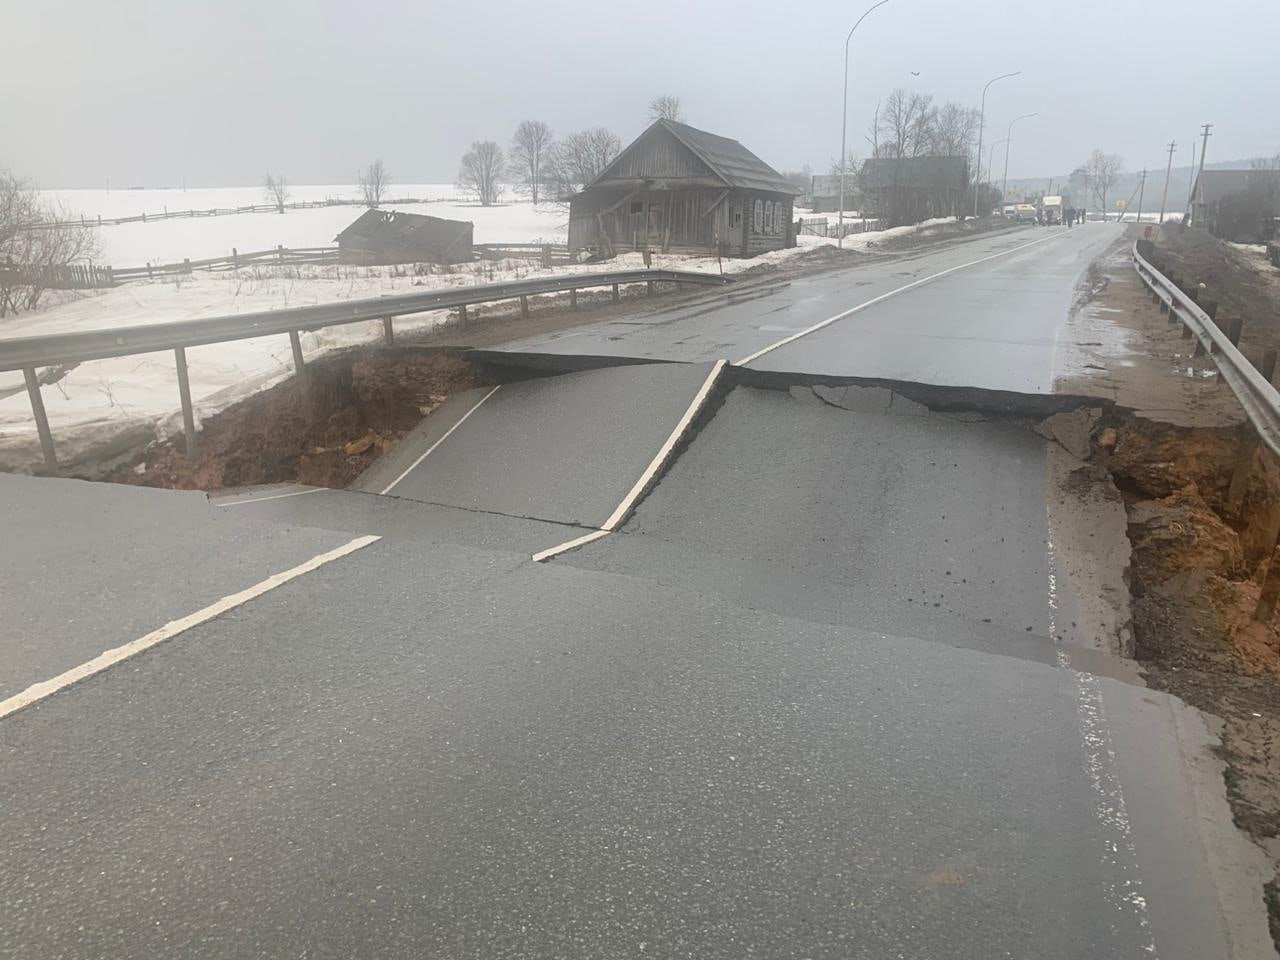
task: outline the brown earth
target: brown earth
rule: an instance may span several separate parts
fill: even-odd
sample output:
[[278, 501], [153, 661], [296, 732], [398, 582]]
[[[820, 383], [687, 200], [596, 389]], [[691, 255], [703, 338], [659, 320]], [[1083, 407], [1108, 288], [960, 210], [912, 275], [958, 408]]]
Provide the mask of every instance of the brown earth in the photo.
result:
[[181, 435], [149, 449], [109, 477], [117, 482], [183, 489], [212, 489], [268, 483], [296, 482], [319, 486], [345, 487], [400, 440], [402, 436], [453, 393], [485, 382], [457, 351], [371, 347], [328, 356], [308, 365], [309, 399], [305, 403], [293, 378], [203, 421], [198, 455], [188, 458]]
[[[1135, 232], [1092, 267], [1081, 288], [1063, 340], [1079, 350], [1078, 361], [1057, 381], [1059, 391], [1109, 398], [1116, 406], [1093, 430], [1093, 463], [1108, 470], [1125, 503], [1131, 555], [1128, 575], [1135, 653], [1148, 683], [1222, 719], [1221, 748], [1227, 793], [1235, 821], [1268, 852], [1278, 879], [1264, 893], [1272, 918], [1274, 936], [1280, 944], [1280, 629], [1274, 616], [1264, 624], [1253, 619], [1280, 515], [1280, 467], [1269, 451], [1256, 449], [1254, 434], [1233, 394], [1218, 378], [1212, 356], [1196, 356], [1181, 327], [1159, 311], [1136, 276], [1127, 254]], [[1181, 256], [1188, 278], [1203, 279], [1222, 304], [1219, 315], [1280, 316], [1257, 271], [1240, 263], [1239, 252], [1197, 230], [1164, 230], [1160, 249]], [[1273, 323], [1245, 323], [1242, 345], [1252, 360], [1280, 337]], [[1231, 481], [1239, 462], [1247, 468], [1247, 480], [1231, 498]]]
[[1160, 229], [1155, 237], [1157, 249], [1174, 267], [1188, 290], [1203, 282], [1206, 286], [1205, 297], [1218, 302], [1217, 322], [1225, 328], [1229, 319], [1235, 317], [1244, 319], [1240, 348], [1255, 365], [1260, 365], [1263, 350], [1280, 348], [1280, 271], [1267, 264], [1264, 256], [1219, 240], [1201, 228], [1168, 226]]

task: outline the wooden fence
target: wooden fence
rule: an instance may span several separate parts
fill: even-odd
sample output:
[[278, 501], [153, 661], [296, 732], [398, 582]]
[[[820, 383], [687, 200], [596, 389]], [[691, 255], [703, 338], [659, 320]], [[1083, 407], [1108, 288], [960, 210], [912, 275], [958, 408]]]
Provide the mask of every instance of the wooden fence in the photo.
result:
[[[797, 234], [824, 237], [837, 237], [839, 233], [839, 220], [829, 220], [825, 218], [800, 218], [798, 222]], [[878, 219], [846, 219], [844, 226], [844, 236], [884, 229], [888, 225], [885, 221]]]
[[[47, 289], [90, 289], [111, 287], [123, 282], [185, 275], [198, 271], [228, 271], [255, 265], [271, 266], [313, 264], [322, 265], [339, 264], [339, 248], [335, 246], [300, 248], [278, 247], [272, 249], [241, 253], [234, 247], [230, 256], [165, 263], [149, 263], [143, 266], [116, 268], [91, 264], [76, 264], [42, 269], [37, 273], [18, 265], [0, 265], [11, 285], [35, 283]], [[538, 261], [544, 267], [572, 263], [567, 246], [554, 244], [477, 244], [472, 247], [477, 260], [525, 259]]]
[[[255, 204], [243, 206], [223, 208], [170, 210], [166, 207], [162, 212], [115, 218], [92, 217], [60, 221], [37, 221], [25, 224], [23, 228], [45, 228], [63, 225], [98, 226], [156, 222], [175, 219], [184, 219], [256, 213], [278, 213], [280, 209], [276, 204]], [[362, 199], [331, 198], [323, 200], [286, 202], [283, 206], [285, 210], [307, 209], [340, 206], [367, 206]], [[441, 202], [427, 198], [393, 198], [380, 201], [380, 205], [408, 205]]]

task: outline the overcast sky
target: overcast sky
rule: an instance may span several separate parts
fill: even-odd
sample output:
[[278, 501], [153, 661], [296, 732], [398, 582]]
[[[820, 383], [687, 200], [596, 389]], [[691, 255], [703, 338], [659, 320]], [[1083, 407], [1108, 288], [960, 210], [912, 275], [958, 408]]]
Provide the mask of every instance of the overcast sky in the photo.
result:
[[[688, 123], [740, 140], [776, 168], [824, 171], [839, 151], [843, 36], [870, 0], [647, 0], [641, 3], [420, 0], [208, 0], [41, 0], [5, 4], [5, 54], [0, 60], [0, 99], [6, 117], [0, 163], [46, 187], [111, 186], [240, 185], [258, 183], [269, 168], [299, 183], [347, 183], [366, 162], [380, 156], [400, 183], [452, 181], [463, 149], [476, 138], [506, 142], [521, 118], [542, 118], [558, 132], [604, 124], [628, 141], [645, 126], [648, 99], [665, 91], [681, 97]], [[1224, 160], [1279, 152], [1280, 0], [1052, 0], [892, 0], [869, 16], [853, 37], [849, 85], [850, 144], [865, 156], [865, 134], [878, 101], [898, 85], [977, 106], [987, 78], [1019, 69], [1023, 75], [993, 85], [987, 97], [987, 145], [1001, 138], [1014, 115], [1039, 112], [1016, 127], [1009, 176], [1057, 175], [1081, 163], [1094, 146], [1123, 155], [1127, 168], [1162, 167], [1171, 137], [1183, 164], [1202, 121], [1215, 123], [1208, 158]]]

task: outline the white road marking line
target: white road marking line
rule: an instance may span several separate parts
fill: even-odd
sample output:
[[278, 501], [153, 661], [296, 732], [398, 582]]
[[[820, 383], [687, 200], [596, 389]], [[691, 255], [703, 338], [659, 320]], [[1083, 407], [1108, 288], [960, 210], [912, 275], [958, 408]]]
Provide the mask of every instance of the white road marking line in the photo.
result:
[[381, 539], [378, 535], [367, 535], [356, 538], [337, 548], [320, 554], [292, 568], [270, 576], [254, 585], [225, 597], [180, 619], [174, 620], [143, 636], [99, 655], [48, 680], [36, 683], [19, 693], [0, 702], [0, 719], [14, 713], [155, 646], [337, 559], [341, 558]]
[[744, 366], [779, 348], [892, 297], [960, 270], [1008, 255], [1031, 246], [1065, 235], [1055, 233], [1003, 251], [975, 260], [960, 264], [910, 283], [866, 301], [763, 348], [736, 362], [737, 366]]
[[679, 420], [657, 453], [612, 514], [598, 530], [533, 554], [532, 560], [540, 562], [599, 539], [614, 531], [625, 519], [645, 489], [659, 472], [704, 404], [715, 384], [728, 364], [726, 360], [721, 359], [716, 362]]
[[415, 469], [432, 453], [482, 405], [498, 390], [500, 386], [495, 386], [473, 406], [434, 443], [394, 480], [380, 492], [383, 496], [387, 494], [410, 473]]
[[255, 503], [322, 492], [332, 489], [325, 487], [320, 487], [246, 499], [231, 499], [213, 502], [215, 507], [229, 507], [251, 503]]
[[1104, 870], [1104, 897], [1115, 910], [1130, 914], [1137, 925], [1144, 955], [1156, 957], [1156, 946], [1138, 868], [1138, 859], [1122, 787], [1116, 772], [1116, 757], [1106, 716], [1101, 685], [1097, 676], [1073, 669], [1067, 651], [1061, 647], [1057, 633], [1058, 588], [1054, 542], [1051, 531], [1047, 540], [1047, 576], [1050, 637], [1056, 648], [1056, 664], [1071, 673], [1074, 683], [1079, 734], [1084, 758], [1084, 766], [1095, 796], [1094, 814], [1104, 834], [1101, 859]]
[[540, 563], [560, 554], [574, 549], [609, 535], [610, 531], [599, 529], [574, 539], [533, 554], [532, 561]]

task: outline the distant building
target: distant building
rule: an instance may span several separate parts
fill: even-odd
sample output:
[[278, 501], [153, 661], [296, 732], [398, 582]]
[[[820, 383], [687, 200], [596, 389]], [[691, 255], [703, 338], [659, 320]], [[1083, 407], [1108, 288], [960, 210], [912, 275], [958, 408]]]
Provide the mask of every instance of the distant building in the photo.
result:
[[915, 223], [930, 218], [957, 215], [964, 212], [964, 198], [968, 188], [967, 158], [958, 156], [922, 156], [911, 158], [872, 158], [864, 162], [859, 174], [859, 183], [867, 213], [886, 218], [893, 224]]
[[410, 263], [450, 264], [471, 261], [472, 255], [473, 223], [415, 214], [369, 209], [337, 236], [340, 263], [370, 265]]
[[[810, 193], [811, 209], [815, 212], [837, 212], [840, 208], [840, 174], [816, 175], [811, 176]], [[846, 171], [845, 176], [843, 209], [847, 212], [859, 209], [861, 197], [858, 187], [857, 169], [851, 165]]]
[[1280, 214], [1280, 170], [1205, 170], [1198, 175], [1192, 193], [1192, 223], [1204, 227], [1216, 236], [1233, 241], [1254, 242], [1263, 238], [1269, 220]]
[[730, 256], [748, 256], [795, 245], [792, 204], [801, 191], [738, 142], [675, 122], [660, 119], [651, 125], [591, 182], [571, 198], [568, 243], [572, 253], [589, 250], [606, 257], [622, 251], [649, 249], [666, 252], [706, 254], [717, 251]]

